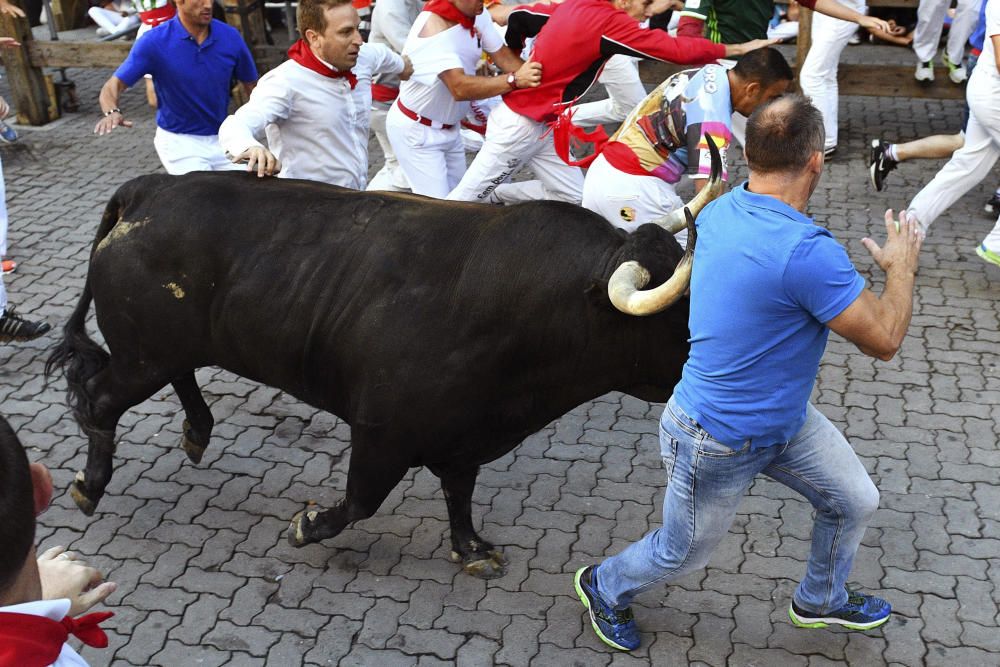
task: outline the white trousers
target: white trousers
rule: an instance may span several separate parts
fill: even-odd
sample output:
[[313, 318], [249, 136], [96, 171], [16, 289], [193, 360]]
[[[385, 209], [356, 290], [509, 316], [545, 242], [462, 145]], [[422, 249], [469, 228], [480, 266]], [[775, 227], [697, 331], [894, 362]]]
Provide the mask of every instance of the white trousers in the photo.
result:
[[218, 141], [218, 135], [204, 136], [173, 133], [158, 127], [154, 136], [154, 146], [161, 161], [168, 174], [180, 175], [195, 171], [245, 170], [247, 165], [233, 163], [226, 156]]
[[141, 22], [139, 16], [134, 14], [124, 16], [119, 12], [98, 7], [91, 7], [88, 11], [88, 15], [98, 26], [103, 28], [112, 34], [127, 27], [138, 26]]
[[[591, 165], [587, 172], [584, 184], [582, 205], [606, 218], [612, 225], [632, 233], [641, 225], [663, 216], [685, 204], [676, 193], [674, 185], [653, 176], [644, 176], [628, 174], [613, 167], [602, 154]], [[683, 230], [675, 236], [683, 248], [687, 238], [687, 231]]]
[[375, 135], [384, 155], [384, 164], [368, 184], [365, 190], [402, 191], [410, 190], [409, 185], [396, 157], [386, 131], [386, 120], [388, 112], [388, 108], [377, 107], [373, 105], [370, 117], [370, 129]]
[[[1000, 80], [984, 71], [986, 67], [994, 67], [994, 63], [980, 63], [968, 81], [966, 94], [970, 110], [964, 143], [931, 181], [914, 198], [909, 207], [910, 212], [920, 221], [925, 230], [945, 211], [986, 177], [1000, 156]], [[992, 252], [1000, 252], [1000, 218], [982, 243]]]
[[[951, 4], [951, 0], [920, 0], [918, 10], [918, 21], [912, 46], [919, 63], [934, 61], [943, 28], [945, 15]], [[945, 52], [952, 63], [959, 64], [964, 55], [966, 44], [977, 24], [979, 11], [983, 0], [957, 0], [956, 11], [949, 33]]]
[[[813, 14], [812, 33], [812, 44], [801, 70], [799, 80], [803, 92], [822, 113], [826, 137], [825, 142], [825, 149], [836, 147], [838, 130], [838, 104], [839, 92], [837, 80], [838, 64], [841, 53], [858, 28], [855, 23], [839, 20], [817, 12]], [[865, 14], [867, 10], [864, 0], [841, 0], [840, 4]]]
[[386, 118], [386, 132], [400, 166], [413, 193], [444, 199], [459, 182], [465, 172], [466, 164], [465, 153], [459, 128], [455, 126], [447, 130], [424, 125], [404, 115], [397, 106], [393, 105]]
[[[525, 165], [530, 166], [541, 183], [546, 198], [579, 204], [582, 198], [583, 174], [581, 168], [568, 166], [556, 155], [551, 134], [547, 126], [512, 111], [504, 101], [494, 108], [489, 117], [484, 145], [455, 189], [448, 195], [447, 199], [487, 203], [497, 186], [506, 182]], [[537, 187], [530, 190], [537, 193]]]
[[619, 123], [646, 97], [646, 90], [640, 79], [638, 71], [638, 59], [619, 54], [612, 56], [606, 63], [598, 81], [606, 87], [608, 98], [598, 101], [575, 105], [573, 119], [575, 125], [588, 127], [609, 123]]

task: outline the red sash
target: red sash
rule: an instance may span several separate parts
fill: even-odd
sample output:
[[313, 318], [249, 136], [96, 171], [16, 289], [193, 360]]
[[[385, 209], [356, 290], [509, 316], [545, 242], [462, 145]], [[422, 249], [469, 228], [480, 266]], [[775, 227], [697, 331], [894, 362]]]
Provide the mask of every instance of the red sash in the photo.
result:
[[176, 10], [173, 4], [168, 3], [164, 6], [147, 11], [139, 12], [138, 15], [142, 23], [155, 27], [171, 19], [176, 14]]
[[333, 69], [321, 61], [312, 51], [303, 39], [299, 39], [289, 48], [288, 53], [289, 57], [299, 64], [308, 69], [321, 74], [330, 78], [345, 78], [349, 83], [352, 90], [356, 87], [357, 82], [357, 78], [351, 70], [341, 71]]
[[452, 4], [446, 0], [431, 0], [423, 6], [423, 10], [435, 14], [449, 21], [459, 24], [470, 32], [471, 37], [476, 37], [474, 25], [475, 21], [475, 17], [470, 17], [466, 15], [459, 10]]
[[89, 646], [102, 649], [108, 647], [108, 637], [100, 627], [99, 623], [114, 615], [110, 611], [87, 614], [77, 619], [67, 616], [61, 621], [55, 621], [43, 616], [10, 612], [0, 612], [0, 667], [44, 667], [56, 661], [68, 636], [72, 634]]
[[397, 98], [400, 90], [396, 87], [376, 83], [372, 83], [372, 92], [373, 100], [379, 102], [391, 102]]
[[[602, 151], [609, 138], [603, 127], [599, 125], [593, 130], [588, 132], [572, 123], [573, 109], [569, 106], [550, 126], [553, 133], [554, 148], [558, 156], [569, 166], [587, 167]], [[586, 157], [576, 160], [572, 157], [572, 148], [589, 144], [593, 144], [594, 152]]]

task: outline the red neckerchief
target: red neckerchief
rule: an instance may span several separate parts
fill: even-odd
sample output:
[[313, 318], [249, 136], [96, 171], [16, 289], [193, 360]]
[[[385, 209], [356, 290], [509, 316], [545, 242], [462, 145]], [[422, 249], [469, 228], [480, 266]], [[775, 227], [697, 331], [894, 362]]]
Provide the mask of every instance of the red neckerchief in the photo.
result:
[[299, 39], [289, 48], [288, 53], [289, 57], [297, 63], [310, 70], [331, 78], [345, 78], [349, 83], [352, 90], [356, 87], [357, 82], [357, 78], [351, 70], [340, 71], [333, 69], [321, 61], [312, 51], [303, 39]]
[[476, 37], [476, 32], [474, 27], [475, 17], [469, 17], [463, 13], [447, 0], [431, 0], [423, 6], [423, 10], [435, 14], [449, 21], [459, 24], [470, 32], [471, 37]]
[[72, 634], [89, 646], [97, 648], [106, 648], [109, 642], [105, 633], [98, 624], [113, 616], [113, 612], [100, 612], [88, 614], [75, 619], [67, 615], [61, 622], [42, 616], [9, 612], [0, 612], [0, 665], [16, 665], [20, 667], [44, 667], [56, 661], [68, 636]]

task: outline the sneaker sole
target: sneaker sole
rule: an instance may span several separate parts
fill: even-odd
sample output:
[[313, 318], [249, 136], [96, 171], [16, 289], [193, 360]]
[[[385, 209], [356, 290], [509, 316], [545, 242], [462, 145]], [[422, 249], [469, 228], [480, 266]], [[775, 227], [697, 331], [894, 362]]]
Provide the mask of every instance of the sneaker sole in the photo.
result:
[[992, 257], [980, 246], [976, 248], [976, 254], [985, 261], [1000, 267], [1000, 261], [996, 257]]
[[591, 621], [592, 628], [597, 636], [601, 641], [615, 649], [627, 652], [632, 650], [628, 648], [620, 645], [605, 636], [600, 629], [592, 610], [589, 599], [579, 582], [586, 567], [580, 569], [575, 573], [574, 580], [574, 586], [579, 598], [586, 608]]
[[877, 161], [871, 164], [869, 168], [870, 183], [876, 191], [881, 192], [883, 188], [880, 188], [876, 178], [877, 170]]
[[861, 624], [848, 622], [841, 619], [830, 617], [819, 619], [806, 620], [798, 616], [790, 606], [788, 610], [788, 614], [790, 619], [795, 626], [802, 628], [816, 629], [829, 627], [831, 625], [835, 625], [852, 630], [864, 631], [878, 627], [884, 624], [889, 620], [890, 616], [868, 623]]

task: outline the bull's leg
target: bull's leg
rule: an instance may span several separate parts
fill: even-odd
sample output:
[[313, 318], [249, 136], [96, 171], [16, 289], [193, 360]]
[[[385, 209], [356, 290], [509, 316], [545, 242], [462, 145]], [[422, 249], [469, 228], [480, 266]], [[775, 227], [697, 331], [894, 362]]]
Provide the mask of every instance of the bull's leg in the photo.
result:
[[487, 579], [497, 578], [505, 574], [507, 562], [502, 553], [489, 542], [482, 539], [476, 532], [472, 524], [471, 509], [471, 501], [479, 468], [441, 468], [434, 466], [428, 466], [433, 473], [440, 478], [448, 510], [451, 534], [452, 550], [451, 557], [453, 561], [462, 563], [465, 572], [478, 578]]
[[350, 523], [373, 515], [388, 495], [406, 473], [409, 467], [399, 454], [401, 448], [381, 442], [377, 444], [355, 432], [352, 436], [352, 448], [345, 495], [333, 508], [325, 511], [310, 507], [294, 516], [287, 534], [288, 541], [292, 546], [299, 547], [336, 536]]
[[183, 432], [180, 444], [191, 461], [196, 464], [200, 462], [208, 445], [214, 422], [211, 412], [206, 403], [196, 382], [193, 371], [174, 380], [172, 385], [184, 409], [186, 418], [183, 423]]
[[70, 494], [77, 506], [89, 517], [93, 514], [111, 478], [113, 470], [113, 456], [115, 449], [115, 432], [119, 419], [127, 409], [147, 399], [165, 385], [166, 381], [141, 380], [134, 371], [116, 371], [113, 361], [111, 366], [102, 370], [87, 382], [89, 420], [84, 429], [89, 441], [87, 459], [84, 470], [78, 471], [70, 488]]

